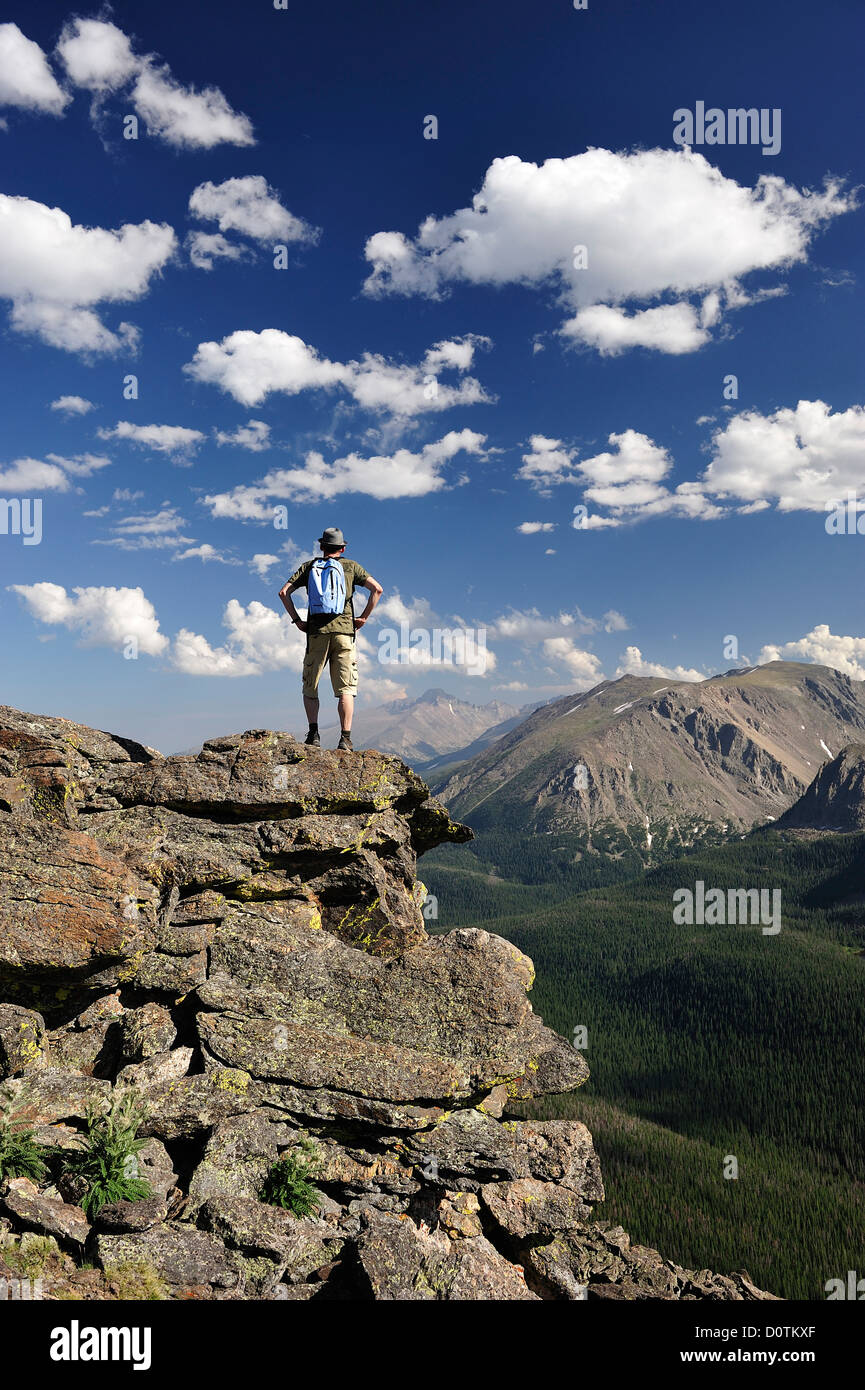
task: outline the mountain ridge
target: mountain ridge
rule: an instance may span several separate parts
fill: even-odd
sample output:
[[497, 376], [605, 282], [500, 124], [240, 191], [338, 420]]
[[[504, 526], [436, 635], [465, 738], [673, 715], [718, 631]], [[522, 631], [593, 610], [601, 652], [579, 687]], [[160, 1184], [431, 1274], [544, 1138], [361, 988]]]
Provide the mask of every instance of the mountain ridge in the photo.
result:
[[613, 852], [625, 841], [645, 854], [692, 844], [710, 834], [731, 834], [780, 817], [803, 792], [823, 760], [841, 747], [865, 738], [865, 686], [828, 667], [775, 661], [761, 667], [736, 670], [698, 682], [680, 682], [629, 675], [536, 709], [525, 721], [445, 779], [432, 781], [435, 790], [478, 830], [506, 823], [534, 833], [571, 832], [583, 835], [589, 849], [600, 836]]

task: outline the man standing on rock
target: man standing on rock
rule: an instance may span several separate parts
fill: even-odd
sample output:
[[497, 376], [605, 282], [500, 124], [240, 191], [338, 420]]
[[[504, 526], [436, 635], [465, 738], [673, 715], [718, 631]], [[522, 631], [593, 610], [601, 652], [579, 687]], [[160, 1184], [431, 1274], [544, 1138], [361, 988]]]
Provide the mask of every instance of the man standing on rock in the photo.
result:
[[[326, 528], [319, 542], [322, 555], [301, 565], [279, 591], [279, 595], [294, 625], [307, 634], [305, 659], [303, 665], [303, 700], [309, 724], [305, 745], [320, 746], [318, 685], [325, 666], [329, 665], [332, 688], [338, 702], [341, 731], [338, 750], [352, 751], [351, 731], [358, 676], [355, 640], [355, 632], [365, 624], [384, 590], [359, 563], [342, 558], [347, 544], [340, 528]], [[302, 587], [308, 591], [308, 614], [305, 622], [297, 614], [291, 595]], [[354, 589], [359, 586], [368, 589], [370, 595], [362, 614], [355, 616], [352, 602]]]

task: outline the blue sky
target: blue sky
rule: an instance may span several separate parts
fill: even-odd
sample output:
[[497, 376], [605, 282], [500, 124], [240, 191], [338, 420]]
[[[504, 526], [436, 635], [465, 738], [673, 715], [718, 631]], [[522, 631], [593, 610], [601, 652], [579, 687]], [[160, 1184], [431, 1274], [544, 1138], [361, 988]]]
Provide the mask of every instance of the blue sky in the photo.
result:
[[[439, 685], [477, 703], [545, 699], [627, 672], [698, 676], [731, 666], [723, 639], [735, 635], [741, 663], [781, 657], [823, 661], [865, 678], [861, 535], [827, 535], [827, 502], [865, 491], [861, 48], [865, 32], [859, 0], [693, 6], [608, 0], [420, 5], [162, 5], [100, 10], [8, 4], [0, 18], [0, 333], [3, 432], [0, 483], [0, 605], [4, 637], [2, 702], [106, 726], [171, 751], [236, 727], [303, 728], [298, 676], [303, 639], [283, 621], [276, 591], [325, 526], [338, 525], [386, 594], [360, 648], [362, 698], [372, 704]], [[466, 628], [486, 634], [487, 669], [379, 662], [379, 632], [405, 620], [414, 631]], [[727, 111], [752, 107], [776, 123], [781, 148], [765, 155], [760, 143], [675, 143], [675, 111]], [[41, 501], [41, 542], [14, 534], [14, 507]]]

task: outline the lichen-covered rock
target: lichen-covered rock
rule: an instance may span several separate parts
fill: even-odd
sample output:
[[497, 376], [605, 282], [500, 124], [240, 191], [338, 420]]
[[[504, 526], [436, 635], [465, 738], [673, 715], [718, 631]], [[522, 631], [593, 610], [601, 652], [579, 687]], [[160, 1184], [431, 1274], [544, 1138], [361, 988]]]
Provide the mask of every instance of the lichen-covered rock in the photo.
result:
[[0, 978], [10, 987], [27, 975], [42, 972], [61, 976], [127, 961], [155, 938], [157, 895], [153, 887], [133, 874], [122, 859], [102, 849], [89, 835], [51, 824], [35, 825], [16, 823], [6, 827], [0, 819], [0, 886]]
[[696, 1272], [683, 1269], [666, 1260], [654, 1249], [631, 1244], [629, 1236], [620, 1227], [601, 1222], [582, 1225], [557, 1235], [553, 1241], [528, 1247], [523, 1257], [529, 1284], [547, 1298], [562, 1299], [604, 1298], [673, 1300], [703, 1298], [726, 1300], [771, 1300], [774, 1296], [756, 1288], [746, 1275], [719, 1276], [708, 1271]]
[[124, 1063], [139, 1063], [170, 1048], [176, 1037], [177, 1031], [170, 1011], [162, 1005], [154, 1002], [125, 1012], [121, 1026], [121, 1056]]
[[384, 1301], [433, 1301], [440, 1300], [473, 1301], [505, 1300], [530, 1301], [539, 1297], [527, 1288], [523, 1268], [511, 1263], [482, 1235], [452, 1241], [445, 1232], [421, 1230], [410, 1219], [369, 1211], [364, 1218], [366, 1228], [358, 1242], [357, 1251], [361, 1271], [371, 1297]]
[[0, 1003], [0, 1080], [39, 1070], [47, 1065], [46, 1029], [44, 1020], [38, 1012], [15, 1005]]
[[337, 1229], [316, 1217], [299, 1218], [278, 1207], [270, 1206], [249, 1197], [231, 1197], [222, 1195], [209, 1197], [202, 1209], [201, 1222], [205, 1229], [215, 1233], [229, 1247], [248, 1257], [262, 1257], [273, 1262], [275, 1278], [294, 1282], [304, 1279], [337, 1256], [345, 1240]]
[[167, 1216], [168, 1204], [164, 1198], [153, 1197], [146, 1199], [133, 1201], [123, 1200], [103, 1205], [94, 1220], [94, 1228], [97, 1232], [107, 1234], [124, 1234], [145, 1232], [161, 1224]]
[[211, 975], [196, 993], [212, 1013], [199, 1016], [199, 1031], [208, 1053], [223, 1064], [240, 1068], [260, 1079], [354, 1093], [364, 1097], [416, 1104], [449, 1104], [506, 1083], [511, 1096], [522, 1097], [574, 1088], [589, 1074], [584, 1058], [534, 1016], [526, 992], [533, 978], [531, 962], [510, 944], [483, 931], [463, 930], [428, 940], [388, 961], [353, 950], [328, 933], [307, 927], [301, 920], [250, 910], [232, 917], [218, 930], [211, 952]]
[[477, 1110], [456, 1110], [432, 1130], [411, 1135], [405, 1142], [405, 1151], [431, 1184], [449, 1189], [459, 1185], [477, 1192], [486, 1184], [533, 1178], [545, 1183], [555, 1183], [586, 1202], [603, 1201], [604, 1193], [599, 1164], [588, 1129], [578, 1121], [513, 1121], [499, 1122]]
[[216, 1125], [206, 1143], [202, 1157], [193, 1174], [188, 1187], [191, 1207], [199, 1206], [212, 1197], [222, 1196], [258, 1198], [268, 1170], [277, 1161], [280, 1146], [287, 1147], [300, 1132], [285, 1124], [280, 1124], [274, 1114], [265, 1110], [254, 1110], [225, 1120]]
[[258, 1091], [247, 1073], [229, 1068], [221, 1068], [211, 1074], [187, 1076], [155, 1087], [147, 1095], [147, 1111], [141, 1132], [167, 1142], [202, 1135], [220, 1121], [244, 1113], [258, 1105]]
[[[0, 797], [0, 978], [36, 989], [35, 971], [105, 986], [134, 982], [140, 989], [183, 992], [204, 980], [203, 941], [191, 952], [181, 942], [185, 923], [218, 921], [221, 903], [293, 900], [313, 903], [320, 924], [362, 950], [391, 955], [426, 936], [414, 884], [416, 849], [468, 837], [429, 796], [423, 782], [400, 761], [372, 751], [348, 757], [298, 744], [288, 735], [258, 731], [210, 741], [198, 755], [165, 758], [139, 745], [72, 724], [0, 708], [0, 776], [12, 785]], [[211, 893], [204, 917], [190, 917], [183, 904]]]
[[111, 1089], [109, 1081], [49, 1067], [27, 1076], [9, 1081], [6, 1085], [10, 1098], [10, 1107], [21, 1121], [31, 1125], [52, 1125], [59, 1121], [84, 1120], [90, 1108], [97, 1106], [107, 1098]]
[[188, 1073], [193, 1057], [193, 1049], [189, 1047], [177, 1047], [172, 1050], [161, 1052], [147, 1058], [142, 1062], [125, 1066], [118, 1072], [116, 1080], [119, 1085], [134, 1087], [138, 1092], [146, 1092], [180, 1079]]
[[238, 1282], [238, 1274], [227, 1254], [223, 1242], [208, 1232], [171, 1222], [140, 1233], [96, 1235], [93, 1248], [98, 1262], [105, 1271], [127, 1263], [148, 1266], [177, 1291], [208, 1288], [233, 1288]]
[[290, 735], [262, 730], [207, 741], [198, 755], [169, 757], [144, 763], [112, 764], [107, 788], [121, 806], [161, 806], [190, 815], [241, 820], [273, 820], [319, 813], [371, 813], [391, 806], [410, 812], [429, 798], [425, 784], [399, 760], [368, 750], [346, 760], [335, 753], [298, 744]]
[[[425, 1130], [442, 1119], [445, 1112], [442, 1107], [395, 1104], [390, 1101], [371, 1099], [355, 1094], [321, 1088], [302, 1088], [279, 1083], [257, 1082], [253, 1089], [258, 1103], [272, 1107], [281, 1114], [311, 1122], [328, 1121], [378, 1130], [416, 1131]], [[205, 1056], [207, 1067], [219, 1065]]]
[[366, 1147], [358, 1143], [339, 1142], [332, 1138], [324, 1138], [317, 1144], [315, 1173], [317, 1181], [331, 1185], [338, 1185], [344, 1193], [383, 1192], [390, 1194], [408, 1195], [419, 1192], [421, 1185], [411, 1166], [402, 1159], [400, 1142], [382, 1140], [375, 1146], [370, 1136]]
[[113, 1076], [120, 1055], [121, 1025], [125, 1010], [116, 992], [97, 999], [72, 1020], [50, 1032], [47, 1039], [51, 1064], [56, 1068], [104, 1078]]
[[483, 1235], [483, 1229], [480, 1217], [480, 1204], [476, 1195], [469, 1192], [446, 1192], [444, 1197], [438, 1205], [436, 1212], [436, 1218], [439, 1226], [453, 1239], [473, 1237]]
[[30, 1230], [56, 1238], [60, 1242], [80, 1246], [86, 1243], [90, 1229], [86, 1216], [81, 1208], [40, 1194], [33, 1184], [24, 1179], [12, 1179], [5, 1182], [0, 1200], [0, 1210], [11, 1216], [18, 1229]]
[[510, 1182], [486, 1184], [479, 1191], [485, 1208], [500, 1229], [509, 1237], [519, 1240], [538, 1235], [548, 1235], [571, 1229], [585, 1222], [591, 1215], [590, 1207], [580, 1200], [577, 1194], [559, 1183], [541, 1182], [527, 1177]]
[[172, 1195], [177, 1192], [178, 1175], [174, 1171], [172, 1161], [165, 1146], [157, 1139], [151, 1136], [138, 1153], [133, 1175], [145, 1181], [148, 1185], [154, 1198], [161, 1199], [167, 1203]]

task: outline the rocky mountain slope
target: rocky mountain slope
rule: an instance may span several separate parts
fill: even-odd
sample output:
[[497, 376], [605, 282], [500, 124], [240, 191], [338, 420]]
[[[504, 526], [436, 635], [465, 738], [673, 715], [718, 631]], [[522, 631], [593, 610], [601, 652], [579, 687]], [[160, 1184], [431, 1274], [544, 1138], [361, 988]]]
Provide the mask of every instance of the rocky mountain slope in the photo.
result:
[[589, 849], [616, 851], [626, 842], [647, 855], [779, 818], [803, 791], [824, 759], [865, 734], [865, 685], [826, 667], [775, 661], [750, 671], [732, 671], [696, 684], [628, 676], [538, 709], [522, 724], [455, 772], [436, 790], [477, 829], [512, 827], [524, 832], [578, 832]]
[[836, 832], [856, 832], [865, 830], [865, 743], [856, 743], [845, 748], [834, 758], [824, 763], [811, 784], [800, 798], [778, 821], [779, 828], [803, 828]]
[[[0, 1062], [5, 1130], [26, 1125], [54, 1165], [48, 1175], [7, 1176], [0, 1187], [0, 1271], [39, 1270], [46, 1298], [187, 1297], [222, 1299], [490, 1300], [768, 1298], [746, 1276], [684, 1270], [591, 1214], [605, 1194], [590, 1134], [581, 1122], [501, 1119], [508, 1101], [574, 1090], [589, 1074], [583, 1056], [543, 1025], [528, 1003], [532, 962], [504, 939], [473, 929], [430, 939], [423, 928], [415, 856], [433, 845], [467, 838], [407, 766], [376, 752], [341, 754], [306, 748], [285, 734], [257, 731], [211, 741], [195, 756], [164, 757], [129, 740], [8, 708], [0, 710]], [[109, 1202], [87, 1215], [89, 1183], [63, 1166], [81, 1147], [86, 1118], [131, 1093], [145, 1110], [135, 1174], [149, 1185], [149, 1197]], [[311, 1155], [315, 1209], [303, 1216], [263, 1200], [268, 1176], [285, 1155]]]

